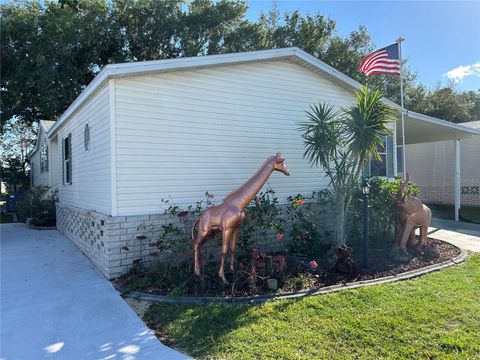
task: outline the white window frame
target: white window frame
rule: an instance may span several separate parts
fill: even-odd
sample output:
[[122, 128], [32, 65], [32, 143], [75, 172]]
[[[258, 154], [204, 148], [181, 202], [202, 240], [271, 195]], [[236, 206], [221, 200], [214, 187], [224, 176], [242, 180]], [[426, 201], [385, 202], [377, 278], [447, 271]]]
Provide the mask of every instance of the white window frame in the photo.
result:
[[[389, 178], [388, 174], [389, 170], [388, 169], [389, 154], [388, 147], [388, 136], [384, 136], [384, 142], [385, 146], [383, 150], [379, 152], [379, 156], [384, 155], [386, 160], [381, 162], [385, 164], [385, 173], [382, 175], [372, 175], [371, 169], [372, 163], [372, 159], [369, 159], [369, 160], [366, 166], [367, 166], [367, 177], [380, 177], [386, 179], [393, 178], [394, 176], [395, 171], [393, 168], [393, 172]], [[394, 145], [393, 147], [393, 151], [397, 151]], [[393, 157], [396, 154], [392, 154]], [[374, 160], [377, 161], [379, 160]]]

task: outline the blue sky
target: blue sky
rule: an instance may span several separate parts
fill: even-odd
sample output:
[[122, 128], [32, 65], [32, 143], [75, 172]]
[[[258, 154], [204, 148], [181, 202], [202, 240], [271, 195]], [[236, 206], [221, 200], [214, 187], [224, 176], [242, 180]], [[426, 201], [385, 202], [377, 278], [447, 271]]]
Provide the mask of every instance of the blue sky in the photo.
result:
[[[410, 68], [418, 74], [419, 80], [428, 86], [433, 87], [440, 82], [444, 84], [448, 83], [449, 77], [443, 74], [450, 72], [450, 77], [456, 80], [458, 90], [472, 90], [480, 89], [480, 1], [380, 1], [284, 1], [277, 2], [281, 12], [299, 9], [303, 14], [319, 12], [335, 20], [337, 24], [337, 32], [344, 37], [361, 25], [365, 25], [377, 47], [383, 47], [394, 42], [400, 35], [406, 39], [402, 46], [403, 57], [408, 59]], [[272, 0], [249, 0], [250, 8], [248, 14], [249, 19], [256, 19], [261, 10], [268, 11], [272, 6]]]

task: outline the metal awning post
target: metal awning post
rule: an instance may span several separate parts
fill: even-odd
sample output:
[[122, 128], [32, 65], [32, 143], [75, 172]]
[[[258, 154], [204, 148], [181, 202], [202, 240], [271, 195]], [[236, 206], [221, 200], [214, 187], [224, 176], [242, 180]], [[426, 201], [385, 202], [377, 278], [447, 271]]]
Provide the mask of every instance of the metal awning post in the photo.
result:
[[460, 210], [461, 202], [461, 173], [460, 154], [461, 156], [460, 140], [458, 137], [455, 141], [455, 221], [459, 221]]

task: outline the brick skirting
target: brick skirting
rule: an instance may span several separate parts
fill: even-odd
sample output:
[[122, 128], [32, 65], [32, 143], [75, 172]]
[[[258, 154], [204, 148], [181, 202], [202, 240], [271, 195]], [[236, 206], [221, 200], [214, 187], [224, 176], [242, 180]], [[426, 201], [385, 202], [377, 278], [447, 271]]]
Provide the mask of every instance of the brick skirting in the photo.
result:
[[[184, 243], [186, 251], [182, 253], [174, 252], [172, 250], [162, 251], [152, 244], [156, 242], [163, 231], [162, 226], [170, 224], [180, 227], [185, 227], [185, 233], [190, 234], [192, 221], [183, 221], [168, 214], [163, 214], [132, 216], [118, 216], [114, 217], [68, 205], [57, 203], [56, 209], [57, 221], [57, 229], [76, 244], [101, 272], [109, 280], [120, 276], [132, 268], [133, 264], [140, 261], [146, 265], [161, 261], [177, 261], [191, 256], [188, 251], [192, 249], [191, 240], [185, 236], [173, 237], [171, 241]], [[331, 241], [333, 235], [334, 221], [334, 212], [330, 209], [317, 209], [318, 226], [322, 231], [326, 242]], [[287, 236], [280, 240], [275, 239], [275, 234], [272, 232], [264, 236], [257, 235], [256, 239], [259, 246], [262, 250], [267, 249], [272, 252], [284, 250], [289, 240]], [[207, 241], [202, 254], [203, 259], [216, 260], [219, 256], [219, 236]], [[290, 228], [287, 220], [285, 228], [287, 234]]]

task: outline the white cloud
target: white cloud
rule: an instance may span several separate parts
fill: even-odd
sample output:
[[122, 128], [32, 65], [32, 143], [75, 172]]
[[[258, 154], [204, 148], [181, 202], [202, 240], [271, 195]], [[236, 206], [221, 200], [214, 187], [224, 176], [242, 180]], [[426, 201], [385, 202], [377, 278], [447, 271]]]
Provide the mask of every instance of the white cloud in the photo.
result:
[[479, 76], [480, 78], [480, 62], [478, 62], [470, 65], [460, 66], [451, 70], [444, 74], [443, 75], [454, 81], [455, 84], [460, 83], [463, 79], [464, 77], [469, 76]]

